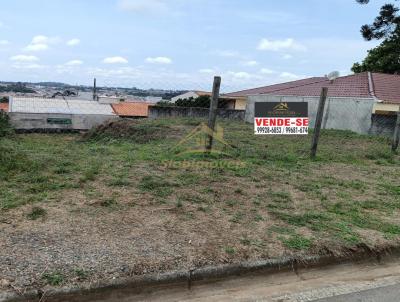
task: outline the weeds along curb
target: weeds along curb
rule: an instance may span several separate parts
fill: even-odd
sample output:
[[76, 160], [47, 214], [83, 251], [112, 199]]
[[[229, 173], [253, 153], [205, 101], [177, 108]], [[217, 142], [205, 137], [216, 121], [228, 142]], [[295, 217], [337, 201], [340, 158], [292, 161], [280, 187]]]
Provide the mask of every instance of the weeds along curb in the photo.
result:
[[144, 290], [154, 288], [160, 286], [171, 286], [190, 287], [192, 282], [201, 281], [214, 281], [218, 279], [250, 274], [271, 274], [288, 271], [292, 271], [297, 272], [298, 269], [317, 268], [322, 268], [329, 265], [349, 263], [373, 261], [378, 262], [390, 257], [395, 258], [400, 258], [400, 247], [378, 250], [377, 251], [366, 249], [358, 252], [350, 251], [344, 255], [339, 257], [332, 255], [297, 257], [287, 257], [283, 258], [258, 261], [248, 261], [235, 264], [205, 267], [190, 271], [175, 271], [166, 273], [146, 275], [104, 282], [99, 283], [85, 287], [73, 287], [55, 288], [45, 291], [41, 289], [29, 291], [22, 295], [17, 293], [10, 293], [0, 294], [0, 302], [45, 301], [59, 302], [60, 301], [91, 301], [92, 298], [99, 297], [104, 297], [105, 293], [119, 290], [128, 294], [140, 293]]

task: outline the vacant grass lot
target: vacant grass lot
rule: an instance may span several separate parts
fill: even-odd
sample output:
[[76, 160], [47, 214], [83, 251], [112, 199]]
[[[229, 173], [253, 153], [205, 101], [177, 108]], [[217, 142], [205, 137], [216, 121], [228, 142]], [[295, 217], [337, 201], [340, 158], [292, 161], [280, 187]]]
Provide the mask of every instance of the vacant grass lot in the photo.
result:
[[179, 119], [114, 123], [83, 136], [76, 134], [22, 134], [0, 138], [0, 279], [10, 280], [18, 287], [37, 287], [47, 283], [53, 285], [122, 277], [146, 273], [265, 258], [272, 258], [295, 254], [300, 257], [307, 254], [348, 253], [366, 246], [373, 250], [400, 245], [400, 157], [391, 153], [388, 140], [339, 131], [326, 131], [322, 134], [318, 159], [309, 160], [310, 137], [290, 137], [254, 136], [252, 126], [237, 122], [222, 122], [225, 140], [234, 147], [217, 144], [218, 149], [230, 155], [204, 155], [181, 153], [196, 146], [196, 140], [175, 146], [202, 121]]

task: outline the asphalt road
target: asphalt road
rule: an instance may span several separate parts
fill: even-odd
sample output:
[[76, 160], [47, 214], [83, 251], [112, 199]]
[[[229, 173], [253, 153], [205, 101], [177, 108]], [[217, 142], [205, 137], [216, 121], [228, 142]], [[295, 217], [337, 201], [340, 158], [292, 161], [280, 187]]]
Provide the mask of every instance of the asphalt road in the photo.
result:
[[318, 300], [314, 302], [375, 302], [396, 302], [400, 301], [400, 284], [374, 289], [344, 295], [323, 299]]

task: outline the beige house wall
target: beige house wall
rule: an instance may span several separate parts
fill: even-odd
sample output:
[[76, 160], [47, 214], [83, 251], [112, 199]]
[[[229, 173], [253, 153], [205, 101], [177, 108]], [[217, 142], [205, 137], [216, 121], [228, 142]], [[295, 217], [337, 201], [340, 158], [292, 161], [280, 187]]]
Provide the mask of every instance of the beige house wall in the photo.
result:
[[379, 103], [375, 103], [373, 109], [373, 114], [388, 112], [398, 112], [400, 109], [400, 104], [391, 104]]

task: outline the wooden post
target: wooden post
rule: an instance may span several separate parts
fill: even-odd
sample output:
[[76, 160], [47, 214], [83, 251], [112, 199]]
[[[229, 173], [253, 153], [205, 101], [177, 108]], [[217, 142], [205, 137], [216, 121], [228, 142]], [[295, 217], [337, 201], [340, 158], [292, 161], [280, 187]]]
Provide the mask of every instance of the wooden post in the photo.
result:
[[319, 139], [322, 123], [324, 112], [326, 100], [327, 99], [328, 89], [327, 87], [323, 87], [322, 90], [319, 103], [318, 108], [314, 130], [314, 133], [312, 141], [311, 152], [311, 157], [314, 158], [316, 157], [317, 150]]
[[207, 135], [206, 142], [206, 151], [211, 151], [212, 149], [213, 142], [213, 138], [212, 134], [214, 133], [215, 129], [215, 125], [217, 116], [218, 104], [220, 90], [221, 82], [221, 77], [217, 76], [214, 79], [213, 85], [212, 94], [210, 105], [209, 117], [208, 122], [208, 128], [213, 132], [211, 135]]
[[94, 78], [93, 94], [93, 101], [97, 101], [97, 91], [96, 78]]
[[397, 114], [397, 118], [395, 126], [393, 139], [392, 144], [392, 150], [394, 153], [397, 149], [399, 145], [400, 139], [400, 110]]

